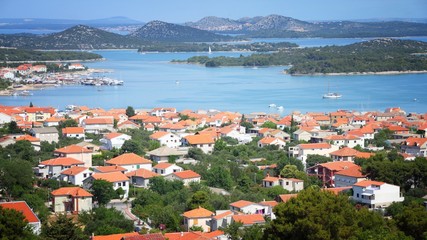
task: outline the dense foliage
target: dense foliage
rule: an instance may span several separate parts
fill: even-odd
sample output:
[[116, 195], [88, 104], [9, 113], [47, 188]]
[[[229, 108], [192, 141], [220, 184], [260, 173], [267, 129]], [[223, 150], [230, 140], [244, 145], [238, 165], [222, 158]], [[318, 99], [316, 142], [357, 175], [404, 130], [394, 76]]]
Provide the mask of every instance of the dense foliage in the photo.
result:
[[20, 49], [0, 49], [0, 61], [23, 61], [27, 62], [30, 61], [59, 61], [82, 60], [93, 60], [100, 59], [103, 57], [98, 54], [80, 51], [36, 51]]
[[197, 56], [187, 59], [186, 62], [203, 64], [208, 67], [229, 66], [261, 66], [284, 65], [293, 65], [286, 71], [291, 74], [310, 74], [343, 73], [379, 72], [388, 71], [412, 71], [427, 70], [427, 59], [425, 55], [419, 54], [427, 51], [427, 43], [408, 40], [384, 39], [379, 39], [343, 46], [333, 46], [306, 48], [293, 48], [270, 54], [253, 54], [247, 57], [241, 56], [237, 58], [229, 57], [218, 57], [210, 58], [206, 56]]
[[85, 225], [84, 233], [87, 235], [91, 235], [93, 233], [96, 235], [106, 235], [120, 233], [127, 233], [133, 231], [133, 221], [126, 219], [124, 215], [119, 211], [113, 208], [98, 207], [89, 212], [84, 212], [79, 215], [79, 222]]

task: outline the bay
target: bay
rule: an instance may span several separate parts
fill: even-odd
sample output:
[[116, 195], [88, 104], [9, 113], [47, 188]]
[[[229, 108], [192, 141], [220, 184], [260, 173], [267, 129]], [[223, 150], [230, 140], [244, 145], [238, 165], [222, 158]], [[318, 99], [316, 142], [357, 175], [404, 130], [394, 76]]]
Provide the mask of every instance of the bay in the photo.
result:
[[[124, 86], [103, 86], [99, 87], [78, 85], [57, 87], [33, 92], [33, 96], [9, 96], [0, 98], [0, 104], [9, 105], [27, 105], [31, 102], [38, 106], [51, 106], [61, 109], [70, 104], [106, 108], [125, 108], [130, 105], [136, 108], [175, 107], [179, 110], [188, 109], [214, 109], [247, 113], [260, 111], [264, 112], [286, 114], [292, 111], [308, 112], [306, 111], [327, 112], [342, 109], [362, 111], [373, 110], [383, 110], [389, 107], [400, 107], [409, 112], [427, 112], [427, 98], [425, 94], [427, 87], [427, 74], [375, 75], [333, 76], [292, 76], [283, 74], [284, 67], [251, 68], [235, 67], [207, 68], [203, 66], [186, 64], [174, 64], [169, 62], [173, 59], [185, 59], [196, 55], [213, 57], [222, 55], [238, 57], [240, 54], [247, 55], [251, 53], [232, 52], [215, 53], [159, 53], [139, 54], [134, 50], [93, 51], [105, 57], [105, 61], [87, 63], [88, 67], [95, 68], [111, 69], [115, 72], [104, 75], [125, 81]], [[322, 95], [327, 92], [329, 82], [331, 91], [344, 95], [341, 99], [322, 99]], [[283, 113], [268, 107], [272, 103], [285, 107]]]

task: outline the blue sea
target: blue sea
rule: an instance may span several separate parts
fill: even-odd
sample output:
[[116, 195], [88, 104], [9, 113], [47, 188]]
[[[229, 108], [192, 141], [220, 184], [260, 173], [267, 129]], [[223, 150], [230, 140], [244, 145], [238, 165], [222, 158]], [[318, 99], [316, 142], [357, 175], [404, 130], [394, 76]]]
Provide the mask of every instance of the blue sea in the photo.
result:
[[[292, 76], [283, 74], [284, 67], [249, 68], [241, 67], [231, 67], [209, 68], [197, 65], [169, 63], [173, 59], [186, 59], [192, 56], [232, 56], [237, 57], [241, 54], [246, 55], [251, 54], [238, 52], [228, 53], [224, 52], [204, 53], [155, 53], [139, 54], [136, 50], [106, 51], [93, 51], [105, 57], [105, 61], [86, 63], [90, 68], [111, 69], [115, 72], [103, 75], [125, 81], [124, 86], [66, 86], [34, 91], [32, 96], [20, 96], [0, 97], [0, 104], [9, 105], [27, 105], [31, 102], [39, 106], [50, 106], [62, 109], [71, 104], [106, 108], [125, 108], [129, 106], [139, 109], [158, 107], [175, 107], [179, 110], [190, 109], [214, 109], [247, 113], [259, 111], [273, 113], [287, 114], [293, 111], [308, 112], [306, 111], [327, 112], [339, 109], [362, 111], [373, 110], [383, 110], [389, 107], [400, 107], [409, 112], [427, 112], [427, 74], [375, 75], [340, 76]], [[309, 45], [341, 45], [344, 39], [324, 41], [326, 39], [301, 39], [299, 44], [304, 41]], [[344, 96], [340, 99], [322, 99], [322, 95], [328, 91], [328, 84], [331, 92], [338, 92]], [[285, 107], [283, 112], [267, 107], [271, 104]], [[427, 41], [427, 37], [416, 39]]]

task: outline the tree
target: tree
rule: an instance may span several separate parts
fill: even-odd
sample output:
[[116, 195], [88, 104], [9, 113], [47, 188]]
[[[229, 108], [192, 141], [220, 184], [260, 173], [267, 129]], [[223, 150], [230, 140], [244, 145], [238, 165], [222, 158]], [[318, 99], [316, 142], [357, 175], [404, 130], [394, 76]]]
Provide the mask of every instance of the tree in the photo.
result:
[[214, 187], [218, 187], [223, 188], [227, 190], [230, 190], [233, 184], [233, 180], [232, 180], [230, 172], [225, 167], [218, 165], [213, 165], [208, 171], [205, 179], [206, 179], [208, 185]]
[[29, 107], [32, 108], [33, 107], [33, 103], [31, 102], [30, 101]]
[[131, 232], [133, 229], [133, 221], [126, 219], [124, 215], [118, 209], [112, 208], [100, 207], [88, 212], [84, 212], [79, 215], [79, 221], [85, 225], [84, 233], [88, 235], [93, 233], [96, 235], [105, 235]]
[[214, 151], [220, 151], [226, 148], [227, 146], [226, 142], [222, 141], [224, 140], [219, 139], [215, 141], [214, 147]]
[[93, 194], [95, 199], [98, 203], [98, 204], [102, 206], [106, 204], [117, 195], [113, 188], [113, 184], [110, 182], [103, 180], [94, 180], [91, 189], [92, 194]]
[[13, 209], [7, 209], [0, 206], [0, 239], [8, 239], [12, 240], [25, 239], [30, 239], [35, 238], [30, 229], [27, 221], [22, 213]]
[[43, 225], [42, 230], [41, 236], [45, 239], [50, 240], [82, 240], [87, 239], [87, 237], [83, 235], [81, 228], [75, 224], [74, 224], [72, 219], [71, 218], [67, 218], [66, 215], [60, 214], [62, 215], [59, 215], [57, 220], [49, 225], [46, 223]]
[[417, 204], [413, 202], [408, 206], [403, 208], [403, 210], [394, 216], [397, 225], [404, 233], [413, 237], [416, 239], [427, 239], [427, 212], [424, 206]]
[[287, 165], [281, 170], [280, 175], [285, 178], [295, 178], [303, 180], [307, 178], [307, 174], [302, 171], [299, 171], [295, 165]]
[[14, 160], [12, 161], [8, 160], [0, 161], [0, 188], [4, 191], [6, 196], [10, 199], [14, 197], [19, 197], [33, 188], [34, 174], [32, 169], [32, 165], [27, 161], [21, 160]]
[[166, 194], [166, 193], [178, 190], [182, 190], [184, 187], [183, 182], [178, 180], [171, 181], [167, 180], [162, 177], [154, 177], [150, 179], [150, 190], [151, 190], [158, 193], [162, 195]]
[[8, 133], [12, 134], [15, 133], [22, 133], [22, 130], [20, 129], [15, 121], [11, 121], [7, 126], [8, 126]]
[[199, 207], [200, 206], [206, 209], [210, 210], [214, 210], [212, 206], [210, 205], [209, 200], [209, 195], [207, 192], [203, 191], [198, 191], [194, 193], [188, 205], [188, 209], [195, 209]]
[[129, 118], [136, 115], [135, 112], [134, 108], [132, 106], [128, 106], [126, 110], [126, 114], [128, 117]]
[[312, 154], [308, 155], [306, 162], [307, 166], [306, 167], [308, 168], [316, 165], [317, 164], [318, 164], [329, 162], [333, 160], [329, 157], [324, 156], [316, 154], [310, 155]]
[[335, 195], [329, 192], [309, 188], [299, 193], [297, 197], [289, 200], [288, 202], [277, 205], [274, 209], [276, 217], [266, 229], [264, 232], [264, 239], [358, 239], [376, 239], [381, 232], [382, 239], [405, 239], [404, 235], [394, 227], [387, 222], [382, 216], [365, 208], [358, 209], [352, 206], [347, 197], [342, 195]]
[[78, 125], [77, 121], [73, 119], [69, 118], [70, 119], [67, 119], [61, 122], [60, 126], [61, 128], [72, 127], [77, 127]]
[[123, 145], [122, 144], [121, 150], [124, 154], [125, 152], [129, 153], [134, 153], [138, 155], [141, 155], [145, 153], [139, 144], [140, 143], [135, 140], [131, 139], [132, 140], [126, 140]]
[[263, 128], [277, 129], [277, 124], [274, 123], [270, 121], [266, 121], [265, 123], [260, 126]]
[[241, 236], [243, 235], [243, 231], [242, 226], [244, 225], [240, 222], [232, 222], [232, 223], [227, 226], [227, 227], [223, 229], [224, 233], [228, 236], [228, 239], [234, 240], [238, 240], [242, 239]]

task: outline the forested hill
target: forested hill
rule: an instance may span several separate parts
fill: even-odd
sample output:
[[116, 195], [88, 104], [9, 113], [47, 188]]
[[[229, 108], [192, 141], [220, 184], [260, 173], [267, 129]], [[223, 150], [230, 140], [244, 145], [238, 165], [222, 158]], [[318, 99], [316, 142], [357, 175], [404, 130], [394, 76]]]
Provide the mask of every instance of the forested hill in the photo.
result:
[[83, 61], [92, 60], [97, 60], [102, 59], [102, 56], [98, 54], [80, 51], [38, 51], [18, 49], [0, 49], [0, 62], [11, 61], [20, 61], [24, 62], [33, 61], [64, 61], [79, 60]]
[[408, 40], [386, 39], [377, 39], [344, 46], [334, 46], [307, 48], [293, 48], [285, 49], [276, 53], [266, 54], [255, 54], [245, 57], [242, 56], [238, 58], [224, 57], [209, 58], [207, 57], [192, 57], [187, 60], [188, 63], [197, 63], [204, 64], [208, 67], [225, 66], [262, 66], [285, 65], [292, 65], [288, 72], [289, 74], [315, 74], [338, 73], [356, 73], [373, 72], [396, 71], [422, 71], [427, 70], [427, 43], [423, 42]]

